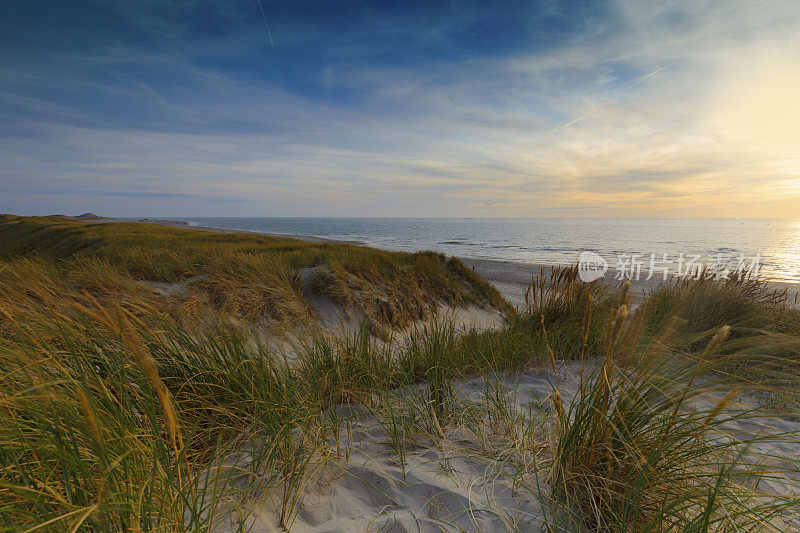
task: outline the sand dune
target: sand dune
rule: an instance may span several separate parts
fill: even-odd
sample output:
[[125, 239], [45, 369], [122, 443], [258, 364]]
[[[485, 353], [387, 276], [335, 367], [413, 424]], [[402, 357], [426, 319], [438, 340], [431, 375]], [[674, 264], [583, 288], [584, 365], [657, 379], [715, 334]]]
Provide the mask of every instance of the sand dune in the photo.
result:
[[[387, 428], [386, 415], [363, 407], [337, 406], [337, 413], [347, 422], [339, 435], [340, 443], [351, 443], [350, 451], [337, 456], [326, 456], [313, 478], [306, 482], [291, 530], [302, 532], [373, 531], [544, 531], [548, 515], [552, 526], [552, 513], [548, 505], [547, 469], [519, 468], [519, 451], [514, 448], [508, 427], [486, 421], [476, 424], [467, 418], [442, 429], [443, 439], [423, 433], [409, 437], [405, 457], [401, 460]], [[567, 404], [577, 394], [580, 382], [580, 362], [557, 362], [558, 372], [547, 369], [535, 370], [518, 375], [489, 375], [455, 383], [455, 392], [465, 405], [487, 413], [498, 408], [497, 402], [509, 409], [518, 424], [533, 427], [533, 440], [544, 443], [548, 440], [549, 398], [557, 386]], [[759, 434], [764, 436], [764, 442], [747, 450], [747, 460], [754, 462], [769, 461], [776, 453], [788, 461], [800, 461], [800, 438], [787, 440], [784, 434], [800, 435], [800, 423], [793, 418], [760, 416], [727, 423], [725, 429], [730, 436]], [[263, 496], [238, 511], [250, 515], [240, 523], [235, 512], [218, 522], [219, 530], [235, 530], [243, 524], [247, 531], [277, 531], [281, 503], [279, 490], [270, 496]], [[766, 493], [785, 495], [790, 485], [765, 479], [758, 488]], [[788, 510], [783, 517], [787, 530], [800, 527], [800, 512]], [[241, 458], [227, 463], [230, 468], [249, 470], [254, 466]], [[728, 413], [752, 409], [753, 403], [745, 400], [730, 406]], [[559, 519], [559, 527], [580, 528], [568, 516]], [[713, 404], [718, 398], [711, 393], [706, 399]], [[413, 398], [415, 390], [399, 391]], [[769, 435], [784, 436], [778, 441], [771, 441]], [[532, 457], [525, 457], [530, 465], [536, 464]]]

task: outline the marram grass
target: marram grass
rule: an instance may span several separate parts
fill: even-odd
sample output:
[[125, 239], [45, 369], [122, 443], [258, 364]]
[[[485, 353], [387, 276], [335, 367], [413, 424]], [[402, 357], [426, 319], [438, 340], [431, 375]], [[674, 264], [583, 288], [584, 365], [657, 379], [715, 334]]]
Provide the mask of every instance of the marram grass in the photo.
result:
[[[442, 305], [474, 305], [508, 311], [512, 310], [495, 289], [456, 259], [430, 252], [411, 253], [391, 252], [344, 243], [319, 243], [248, 233], [221, 234], [191, 229], [136, 223], [87, 223], [59, 217], [21, 217], [0, 214], [0, 258], [18, 281], [46, 269], [45, 280], [65, 291], [88, 291], [102, 302], [137, 295], [175, 317], [205, 322], [218, 315], [233, 317], [270, 330], [292, 329], [312, 321], [315, 313], [306, 296], [309, 291], [343, 305], [346, 311], [353, 311], [377, 330], [401, 328], [429, 316]], [[301, 269], [311, 273], [310, 280], [299, 275]]]
[[[178, 281], [201, 273], [224, 284], [247, 283], [264, 267], [287, 264], [284, 277], [291, 286], [292, 269], [323, 263], [377, 282], [379, 275], [422, 269], [414, 278], [442, 285], [439, 294], [477, 294], [481, 285], [436, 255], [390, 255], [374, 252], [374, 263], [356, 264], [359, 251], [227, 236], [231, 260], [204, 257], [216, 244], [193, 243], [197, 233], [171, 229], [146, 246], [150, 228], [135, 225], [120, 243], [109, 225], [49, 227], [49, 222], [7, 219], [15, 234], [42, 247], [36, 253], [19, 242], [5, 243], [0, 284], [0, 527], [17, 531], [199, 531], [224, 523], [244, 530], [256, 504], [273, 509], [277, 526], [291, 529], [311, 480], [334, 481], [346, 466], [353, 446], [347, 422], [337, 414], [339, 405], [360, 406], [377, 419], [387, 446], [404, 467], [413, 448], [447, 445], [452, 431], [464, 429], [475, 437], [468, 453], [488, 455], [511, 469], [514, 490], [542, 502], [546, 528], [594, 531], [755, 531], [784, 529], [786, 513], [799, 508], [797, 479], [779, 457], [755, 451], [767, 435], [738, 435], [730, 425], [762, 414], [733, 408], [738, 396], [758, 392], [781, 396], [780, 409], [796, 412], [798, 314], [777, 298], [757, 298], [751, 306], [752, 285], [701, 283], [662, 288], [631, 313], [629, 289], [579, 284], [573, 268], [534, 278], [527, 306], [496, 331], [458, 332], [446, 320], [420, 327], [404, 346], [375, 340], [366, 322], [362, 330], [340, 338], [311, 337], [299, 340], [294, 360], [262, 344], [247, 320], [233, 315], [231, 322], [192, 322], [154, 298], [143, 280]], [[561, 387], [556, 379], [550, 401], [522, 413], [490, 376], [556, 366], [565, 359], [580, 360], [581, 376], [577, 392]], [[456, 392], [462, 378], [486, 376], [485, 394], [477, 404], [467, 402]], [[795, 493], [776, 494], [761, 488], [765, 481], [779, 481]], [[149, 246], [150, 256], [170, 259], [162, 268], [136, 255]], [[774, 443], [797, 441], [798, 434], [770, 436]], [[244, 313], [249, 307], [233, 307], [219, 313]]]

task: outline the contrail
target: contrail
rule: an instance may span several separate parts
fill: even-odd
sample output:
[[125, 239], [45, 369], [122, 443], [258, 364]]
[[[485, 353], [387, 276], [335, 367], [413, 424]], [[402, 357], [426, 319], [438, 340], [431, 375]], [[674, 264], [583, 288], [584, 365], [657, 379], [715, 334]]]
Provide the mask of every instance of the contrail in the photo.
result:
[[[548, 137], [555, 131], [562, 128], [566, 128], [586, 119], [600, 109], [612, 104], [620, 100], [620, 97], [617, 97], [604, 104], [593, 107], [589, 112], [566, 123], [553, 128], [547, 133], [545, 137]], [[637, 78], [625, 84], [627, 86], [642, 82], [666, 69], [666, 67], [664, 66]]]
[[274, 48], [274, 45], [268, 25], [267, 20], [265, 16], [261, 0], [256, 0], [259, 6], [261, 12], [262, 18], [264, 22], [266, 30], [270, 45]]
[[647, 74], [638, 78], [637, 81], [644, 81], [662, 71], [667, 68], [665, 67], [660, 67], [654, 71]]

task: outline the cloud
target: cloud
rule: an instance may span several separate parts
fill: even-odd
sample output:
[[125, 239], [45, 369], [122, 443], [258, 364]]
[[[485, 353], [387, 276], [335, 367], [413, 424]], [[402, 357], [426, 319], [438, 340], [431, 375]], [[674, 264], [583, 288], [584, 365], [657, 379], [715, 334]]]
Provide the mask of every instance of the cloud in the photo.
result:
[[96, 19], [36, 22], [46, 29], [45, 50], [29, 41], [36, 10], [18, 9], [19, 28], [2, 27], [13, 52], [0, 62], [0, 183], [4, 190], [0, 211], [92, 210], [88, 204], [101, 195], [111, 214], [130, 215], [544, 216], [581, 214], [599, 216], [794, 216], [800, 191], [796, 185], [798, 114], [793, 88], [798, 85], [800, 10], [794, 1], [650, 2], [620, 1], [579, 11], [557, 2], [512, 6], [503, 14], [479, 5], [399, 11], [367, 3], [358, 8], [264, 6], [276, 46], [266, 45], [260, 12], [222, 2], [193, 2], [164, 12], [147, 3], [104, 3]]

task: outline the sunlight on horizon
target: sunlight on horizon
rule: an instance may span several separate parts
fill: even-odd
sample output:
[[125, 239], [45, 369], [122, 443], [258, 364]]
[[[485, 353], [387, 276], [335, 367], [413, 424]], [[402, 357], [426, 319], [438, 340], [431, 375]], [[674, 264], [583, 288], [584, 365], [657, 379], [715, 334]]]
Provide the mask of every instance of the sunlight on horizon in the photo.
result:
[[771, 250], [765, 250], [767, 256], [772, 257], [776, 264], [768, 267], [767, 278], [773, 278], [787, 281], [800, 282], [800, 221], [796, 221], [787, 227], [788, 236], [786, 240], [778, 246]]

